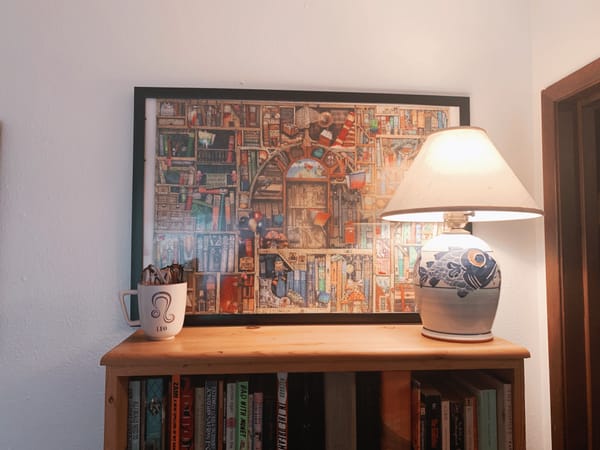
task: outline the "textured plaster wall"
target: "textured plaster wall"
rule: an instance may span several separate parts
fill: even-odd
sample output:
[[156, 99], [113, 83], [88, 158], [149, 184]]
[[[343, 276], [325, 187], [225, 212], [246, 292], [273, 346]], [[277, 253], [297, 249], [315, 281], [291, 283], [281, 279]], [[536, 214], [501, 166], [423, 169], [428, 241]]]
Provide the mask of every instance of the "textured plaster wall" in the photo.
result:
[[[98, 449], [102, 447], [104, 370], [97, 364], [102, 354], [129, 334], [117, 304], [116, 292], [129, 284], [133, 86], [142, 85], [399, 92], [471, 96], [471, 123], [485, 128], [528, 188], [541, 200], [540, 151], [537, 141], [536, 90], [553, 78], [540, 75], [556, 58], [536, 56], [531, 47], [549, 52], [546, 22], [561, 18], [560, 2], [550, 2], [556, 14], [541, 14], [542, 2], [511, 0], [496, 2], [472, 0], [416, 2], [381, 0], [354, 3], [338, 0], [175, 1], [143, 0], [101, 2], [6, 0], [0, 15], [0, 279], [0, 449], [41, 448], [63, 450]], [[548, 449], [549, 437], [543, 276], [543, 241], [540, 222], [481, 226], [479, 232], [496, 248], [504, 273], [504, 288], [494, 332], [528, 347], [534, 356], [526, 363], [529, 449]], [[554, 72], [556, 77], [585, 61], [593, 46]], [[541, 15], [531, 33], [530, 13]], [[565, 27], [565, 36], [580, 31]]]

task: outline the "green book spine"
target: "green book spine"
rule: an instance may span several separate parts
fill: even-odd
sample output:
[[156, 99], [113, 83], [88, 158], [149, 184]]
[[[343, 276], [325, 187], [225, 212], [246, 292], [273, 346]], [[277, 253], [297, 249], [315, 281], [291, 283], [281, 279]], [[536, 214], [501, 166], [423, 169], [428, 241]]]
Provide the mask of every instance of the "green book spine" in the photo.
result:
[[236, 427], [237, 433], [236, 446], [236, 450], [249, 450], [248, 441], [248, 419], [249, 415], [248, 406], [248, 380], [241, 380], [237, 382], [237, 416]]

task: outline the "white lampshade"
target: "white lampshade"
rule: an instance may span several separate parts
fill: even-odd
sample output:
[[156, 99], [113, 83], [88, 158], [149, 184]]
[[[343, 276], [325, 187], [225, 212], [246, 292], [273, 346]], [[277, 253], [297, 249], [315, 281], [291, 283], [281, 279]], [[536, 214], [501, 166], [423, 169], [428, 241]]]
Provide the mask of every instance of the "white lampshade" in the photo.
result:
[[455, 127], [432, 133], [427, 137], [414, 161], [381, 215], [385, 220], [415, 222], [442, 222], [444, 212], [473, 212], [470, 221], [490, 221], [524, 219], [540, 216], [542, 212], [520, 181], [502, 157], [483, 129], [475, 127]]

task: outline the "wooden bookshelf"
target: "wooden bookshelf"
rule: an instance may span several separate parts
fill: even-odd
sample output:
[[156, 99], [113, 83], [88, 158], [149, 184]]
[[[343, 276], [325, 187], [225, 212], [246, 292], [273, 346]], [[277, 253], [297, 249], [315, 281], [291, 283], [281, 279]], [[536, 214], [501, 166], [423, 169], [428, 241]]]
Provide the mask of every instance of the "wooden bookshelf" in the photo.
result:
[[524, 359], [530, 356], [527, 349], [497, 337], [486, 343], [454, 343], [434, 340], [421, 336], [420, 325], [300, 325], [296, 326], [187, 327], [171, 341], [148, 341], [142, 331], [137, 331], [103, 356], [100, 363], [106, 367], [105, 416], [105, 450], [126, 449], [127, 427], [127, 395], [128, 377], [137, 376], [184, 374], [241, 374], [246, 373], [299, 372], [417, 371], [484, 370], [500, 373], [513, 382], [513, 433], [515, 450], [525, 450]]

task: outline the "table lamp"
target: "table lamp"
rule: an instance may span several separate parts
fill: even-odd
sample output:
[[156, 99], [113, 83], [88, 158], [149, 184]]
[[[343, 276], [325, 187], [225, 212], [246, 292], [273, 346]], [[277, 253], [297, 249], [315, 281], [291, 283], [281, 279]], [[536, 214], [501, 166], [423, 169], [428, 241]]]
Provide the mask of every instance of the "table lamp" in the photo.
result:
[[444, 232], [424, 245], [415, 265], [415, 298], [423, 326], [421, 334], [433, 338], [453, 341], [476, 342], [486, 341], [493, 338], [491, 331], [497, 308], [501, 282], [500, 270], [488, 245], [465, 229], [467, 222], [526, 219], [542, 216], [542, 211], [504, 160], [483, 129], [475, 127], [455, 127], [441, 130], [428, 135], [413, 162], [383, 212], [382, 218], [391, 221], [414, 222], [444, 222]]

